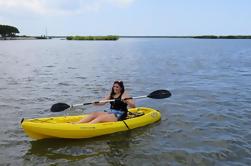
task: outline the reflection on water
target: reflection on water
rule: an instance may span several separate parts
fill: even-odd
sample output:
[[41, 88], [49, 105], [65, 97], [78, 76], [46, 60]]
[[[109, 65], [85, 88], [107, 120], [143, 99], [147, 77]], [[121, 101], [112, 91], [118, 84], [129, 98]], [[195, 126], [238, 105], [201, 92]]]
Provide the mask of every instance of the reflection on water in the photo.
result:
[[24, 159], [24, 164], [28, 164], [31, 162], [35, 164], [39, 164], [42, 162], [46, 161], [47, 164], [63, 163], [68, 162], [77, 162], [87, 165], [86, 162], [90, 164], [99, 165], [127, 165], [128, 161], [126, 160], [126, 156], [130, 154], [133, 150], [133, 146], [143, 140], [139, 137], [145, 134], [144, 128], [148, 128], [148, 130], [160, 123], [155, 124], [147, 126], [140, 129], [136, 129], [132, 131], [121, 132], [109, 135], [93, 138], [76, 140], [68, 139], [47, 139], [35, 141], [30, 141], [30, 148], [23, 157]]
[[[251, 165], [251, 134], [250, 130], [251, 108], [251, 76], [251, 40], [161, 39], [122, 39], [115, 41], [76, 41], [54, 40], [16, 41], [0, 41], [0, 157], [1, 165], [44, 165], [41, 163], [69, 165], [103, 165], [164, 165]], [[55, 113], [48, 111], [52, 104], [59, 102], [74, 104], [96, 101], [109, 93], [113, 81], [118, 79], [123, 80], [127, 89], [132, 96], [148, 95], [152, 91], [159, 89], [168, 89], [173, 93], [171, 98], [161, 100], [145, 99], [135, 100], [138, 106], [151, 107], [161, 111], [161, 121], [153, 125], [130, 131], [88, 140], [57, 140], [31, 141], [24, 133], [20, 127], [20, 119], [25, 118], [71, 115], [82, 114], [105, 109], [109, 106], [99, 107], [87, 106], [72, 110]]]

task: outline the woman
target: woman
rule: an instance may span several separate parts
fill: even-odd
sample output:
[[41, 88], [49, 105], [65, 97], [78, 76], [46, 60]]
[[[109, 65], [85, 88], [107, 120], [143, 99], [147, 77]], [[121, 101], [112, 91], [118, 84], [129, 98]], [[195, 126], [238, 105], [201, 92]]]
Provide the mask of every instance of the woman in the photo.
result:
[[[88, 117], [82, 119], [78, 122], [75, 123], [90, 123], [109, 122], [114, 122], [116, 121], [125, 119], [127, 115], [128, 110], [127, 107], [128, 106], [131, 108], [135, 108], [135, 102], [131, 99], [125, 99], [130, 97], [129, 96], [127, 92], [125, 91], [124, 86], [122, 81], [115, 81], [113, 84], [113, 86], [110, 95], [102, 99], [105, 100], [115, 99], [115, 101], [109, 103], [111, 104], [110, 109], [110, 110], [106, 112], [95, 112], [91, 113]], [[103, 102], [105, 103], [99, 103], [95, 105], [103, 105], [107, 103], [108, 102]]]

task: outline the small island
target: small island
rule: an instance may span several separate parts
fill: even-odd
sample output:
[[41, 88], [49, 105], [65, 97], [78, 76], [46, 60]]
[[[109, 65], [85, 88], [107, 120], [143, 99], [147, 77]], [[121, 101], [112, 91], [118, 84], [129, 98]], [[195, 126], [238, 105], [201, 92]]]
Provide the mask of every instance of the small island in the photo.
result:
[[109, 36], [69, 36], [65, 38], [68, 40], [118, 40], [119, 38], [119, 36], [111, 35], [107, 35]]

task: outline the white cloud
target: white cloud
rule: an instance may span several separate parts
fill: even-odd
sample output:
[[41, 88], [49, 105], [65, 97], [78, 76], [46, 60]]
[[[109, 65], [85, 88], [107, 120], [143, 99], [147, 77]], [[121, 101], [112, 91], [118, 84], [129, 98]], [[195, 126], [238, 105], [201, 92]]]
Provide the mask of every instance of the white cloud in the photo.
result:
[[110, 1], [110, 3], [117, 5], [121, 7], [125, 7], [128, 6], [134, 2], [136, 0], [108, 0], [106, 1]]
[[37, 0], [7, 0], [9, 1], [4, 0], [0, 0], [0, 8], [2, 9], [9, 10], [14, 9], [12, 10], [16, 9], [31, 10], [39, 12], [43, 10], [43, 5]]
[[30, 11], [34, 13], [45, 15], [58, 15], [73, 14], [77, 14], [88, 11], [94, 11], [96, 12], [103, 8], [108, 6], [123, 7], [127, 7], [132, 4], [135, 0], [0, 0], [0, 8], [3, 9], [10, 11], [15, 10]]

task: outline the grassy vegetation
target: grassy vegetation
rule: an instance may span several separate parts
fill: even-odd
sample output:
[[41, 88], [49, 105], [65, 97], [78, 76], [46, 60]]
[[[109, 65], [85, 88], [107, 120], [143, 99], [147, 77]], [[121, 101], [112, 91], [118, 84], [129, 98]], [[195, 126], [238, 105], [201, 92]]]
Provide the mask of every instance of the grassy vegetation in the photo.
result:
[[109, 35], [111, 36], [69, 36], [65, 39], [70, 40], [117, 40], [120, 38], [117, 36]]
[[193, 36], [193, 38], [204, 39], [251, 39], [251, 35], [235, 35], [221, 36], [209, 35], [205, 35], [203, 36]]

